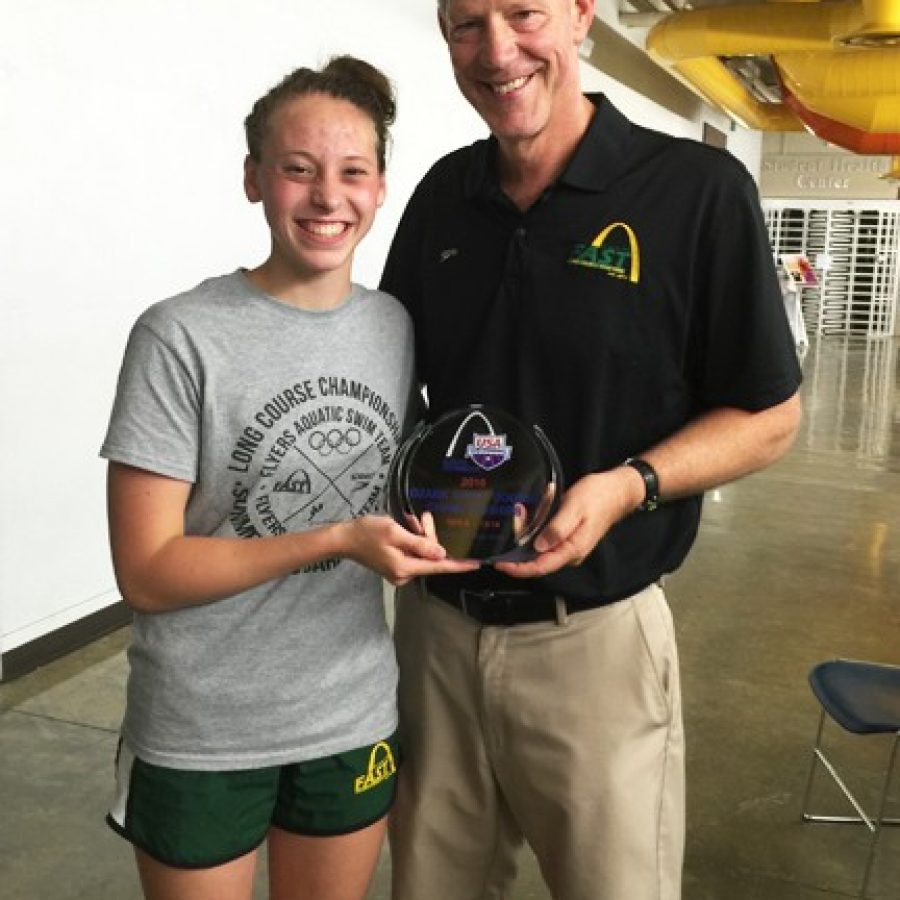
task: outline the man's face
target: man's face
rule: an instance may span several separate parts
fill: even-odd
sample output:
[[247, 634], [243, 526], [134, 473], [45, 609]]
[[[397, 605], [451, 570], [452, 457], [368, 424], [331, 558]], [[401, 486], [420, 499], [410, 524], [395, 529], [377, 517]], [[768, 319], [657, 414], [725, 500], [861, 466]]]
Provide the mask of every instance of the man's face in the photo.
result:
[[449, 48], [455, 76], [461, 91], [501, 141], [519, 141], [533, 139], [576, 107], [580, 92], [578, 69], [578, 47], [586, 34], [593, 16], [594, 0], [449, 0], [439, 22]]

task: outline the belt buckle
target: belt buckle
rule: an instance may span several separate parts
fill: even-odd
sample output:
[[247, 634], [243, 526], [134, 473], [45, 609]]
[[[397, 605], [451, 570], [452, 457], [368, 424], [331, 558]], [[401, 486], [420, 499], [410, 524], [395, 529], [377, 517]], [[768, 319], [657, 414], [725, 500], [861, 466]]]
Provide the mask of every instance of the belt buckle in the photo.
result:
[[[461, 589], [460, 596], [462, 611], [482, 624], [497, 627], [508, 627], [518, 624], [519, 620], [513, 615], [514, 609], [513, 604], [518, 597], [527, 595], [529, 591], [501, 591]], [[469, 612], [466, 595], [477, 601], [478, 605], [478, 615]]]

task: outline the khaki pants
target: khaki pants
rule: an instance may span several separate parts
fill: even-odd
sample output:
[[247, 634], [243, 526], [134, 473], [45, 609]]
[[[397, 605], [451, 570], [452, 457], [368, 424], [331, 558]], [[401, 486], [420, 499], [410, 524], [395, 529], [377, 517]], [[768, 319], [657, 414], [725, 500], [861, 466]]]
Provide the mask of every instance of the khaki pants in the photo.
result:
[[678, 900], [684, 837], [683, 740], [677, 658], [670, 613], [661, 588], [654, 586], [612, 605], [559, 618], [557, 622], [501, 628], [481, 626], [414, 584], [397, 593], [395, 633], [400, 664], [401, 738], [404, 758], [391, 828], [395, 900], [497, 900], [507, 898], [515, 873], [515, 855], [524, 838], [533, 848], [553, 897], [559, 900]]

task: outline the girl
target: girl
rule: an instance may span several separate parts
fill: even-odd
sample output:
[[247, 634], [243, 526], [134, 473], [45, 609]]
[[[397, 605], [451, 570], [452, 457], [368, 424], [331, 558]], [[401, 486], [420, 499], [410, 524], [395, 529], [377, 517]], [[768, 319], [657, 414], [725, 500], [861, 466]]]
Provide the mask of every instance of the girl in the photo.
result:
[[271, 253], [261, 266], [216, 277], [150, 308], [138, 320], [129, 339], [107, 437], [100, 454], [110, 461], [108, 489], [112, 557], [121, 594], [135, 611], [127, 705], [117, 763], [117, 797], [108, 822], [134, 845], [144, 892], [148, 900], [250, 900], [258, 845], [267, 841], [272, 900], [351, 900], [364, 897], [383, 841], [385, 817], [393, 798], [397, 758], [394, 656], [383, 612], [382, 577], [398, 585], [420, 574], [464, 571], [475, 565], [449, 560], [432, 535], [415, 535], [380, 514], [387, 470], [410, 409], [413, 379], [412, 336], [408, 316], [393, 298], [351, 283], [351, 258], [385, 196], [385, 150], [395, 102], [387, 78], [364, 62], [339, 56], [319, 71], [298, 69], [256, 103], [246, 121], [245, 191], [249, 201], [262, 203], [271, 234]]

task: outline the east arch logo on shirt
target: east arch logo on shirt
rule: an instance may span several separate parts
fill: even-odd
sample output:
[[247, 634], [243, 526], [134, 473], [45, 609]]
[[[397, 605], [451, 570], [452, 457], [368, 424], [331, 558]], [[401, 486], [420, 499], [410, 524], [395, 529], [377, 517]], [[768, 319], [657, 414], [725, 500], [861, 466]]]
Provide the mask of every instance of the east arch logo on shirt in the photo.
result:
[[610, 276], [636, 283], [640, 281], [640, 252], [637, 238], [632, 228], [624, 222], [618, 221], [610, 224], [600, 231], [591, 243], [579, 243], [574, 246], [567, 260], [569, 264], [576, 265], [599, 270]]

